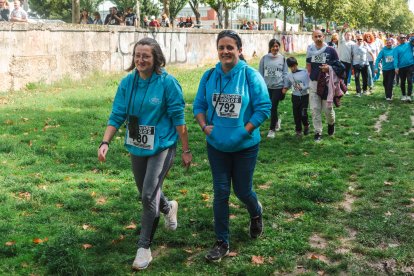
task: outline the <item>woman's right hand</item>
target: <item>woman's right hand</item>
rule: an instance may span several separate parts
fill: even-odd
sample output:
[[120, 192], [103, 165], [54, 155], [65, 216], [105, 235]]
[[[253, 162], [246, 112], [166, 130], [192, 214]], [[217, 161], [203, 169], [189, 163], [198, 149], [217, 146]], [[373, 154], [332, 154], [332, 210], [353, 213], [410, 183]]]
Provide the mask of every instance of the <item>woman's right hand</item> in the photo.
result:
[[98, 148], [98, 160], [102, 162], [105, 162], [106, 160], [106, 155], [108, 151], [109, 147], [107, 144], [104, 144]]
[[204, 133], [208, 136], [210, 135], [214, 127], [213, 125], [207, 125], [204, 129]]

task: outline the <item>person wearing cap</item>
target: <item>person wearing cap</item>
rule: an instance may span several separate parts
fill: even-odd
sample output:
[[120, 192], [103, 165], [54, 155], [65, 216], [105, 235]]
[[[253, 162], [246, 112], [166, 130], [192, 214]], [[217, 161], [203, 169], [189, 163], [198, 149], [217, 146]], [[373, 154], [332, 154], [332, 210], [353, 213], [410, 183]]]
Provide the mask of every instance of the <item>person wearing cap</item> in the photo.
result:
[[160, 27], [160, 23], [156, 20], [155, 16], [151, 16], [150, 18], [151, 20], [149, 24], [149, 27]]
[[393, 52], [394, 50], [392, 46], [393, 42], [391, 38], [386, 40], [386, 45], [379, 53], [376, 59], [375, 66], [375, 73], [377, 74], [379, 70], [378, 70], [380, 62], [382, 64], [383, 80], [383, 84], [385, 92], [385, 97], [387, 101], [392, 101], [393, 91], [393, 83], [395, 75], [394, 61]]
[[259, 127], [270, 115], [271, 104], [265, 82], [258, 71], [247, 65], [242, 55], [242, 42], [240, 36], [232, 30], [224, 30], [219, 33], [216, 42], [219, 61], [215, 67], [205, 72], [201, 80], [193, 105], [193, 112], [202, 132], [206, 135], [208, 157], [213, 179], [214, 201], [213, 199], [214, 226], [216, 241], [213, 247], [205, 256], [208, 261], [217, 262], [229, 254], [229, 199], [232, 185], [237, 198], [246, 206], [250, 219], [250, 236], [254, 239], [259, 237], [263, 231], [263, 223], [262, 219], [263, 209], [253, 189], [253, 175], [257, 159], [261, 137]]
[[[414, 37], [411, 37], [409, 42], [406, 42], [406, 35], [400, 35], [401, 44], [394, 49], [394, 62], [395, 72], [400, 78], [400, 86], [402, 94], [401, 100], [404, 101], [411, 102], [411, 98], [413, 87], [413, 81], [412, 76], [414, 68], [414, 57], [413, 53], [414, 41]], [[409, 88], [406, 91], [406, 81]]]

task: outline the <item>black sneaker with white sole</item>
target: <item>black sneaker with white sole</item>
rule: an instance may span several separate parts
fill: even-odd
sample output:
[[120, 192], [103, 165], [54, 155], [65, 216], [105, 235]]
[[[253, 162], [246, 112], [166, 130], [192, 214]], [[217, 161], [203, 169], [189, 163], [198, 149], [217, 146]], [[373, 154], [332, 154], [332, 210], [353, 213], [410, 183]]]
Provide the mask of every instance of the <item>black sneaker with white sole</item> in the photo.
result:
[[263, 231], [263, 221], [262, 217], [263, 213], [263, 208], [261, 203], [259, 201], [258, 204], [260, 207], [261, 213], [258, 217], [252, 218], [251, 217], [250, 226], [250, 234], [251, 238], [257, 238], [262, 235]]
[[314, 141], [316, 142], [320, 142], [322, 139], [322, 135], [318, 133], [315, 133], [314, 137]]
[[328, 135], [330, 136], [334, 135], [335, 131], [335, 124], [330, 125], [329, 123], [328, 125]]
[[226, 242], [219, 240], [217, 240], [213, 247], [205, 256], [205, 257], [208, 261], [215, 262], [220, 262], [222, 258], [228, 255], [229, 253], [229, 246]]

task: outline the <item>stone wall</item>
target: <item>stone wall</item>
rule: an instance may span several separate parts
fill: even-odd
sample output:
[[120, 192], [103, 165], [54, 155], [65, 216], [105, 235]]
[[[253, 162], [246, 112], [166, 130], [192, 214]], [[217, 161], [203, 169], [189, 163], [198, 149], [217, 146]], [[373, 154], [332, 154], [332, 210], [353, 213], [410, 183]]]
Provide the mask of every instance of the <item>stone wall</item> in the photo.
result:
[[[215, 39], [219, 30], [187, 29], [167, 29], [145, 30], [122, 26], [104, 26], [63, 24], [59, 25], [47, 24], [0, 23], [0, 80], [0, 91], [18, 90], [29, 83], [41, 82], [50, 83], [66, 76], [76, 79], [83, 77], [92, 71], [122, 71], [131, 64], [132, 48], [135, 42], [144, 37], [153, 37], [159, 42], [169, 64], [184, 64], [190, 66], [197, 66], [217, 62]], [[268, 41], [273, 38], [279, 39], [282, 43], [282, 50], [304, 52], [311, 41], [311, 33], [282, 35], [278, 33], [263, 31], [240, 31], [243, 43], [243, 53], [248, 60], [256, 53], [259, 57], [267, 53]]]

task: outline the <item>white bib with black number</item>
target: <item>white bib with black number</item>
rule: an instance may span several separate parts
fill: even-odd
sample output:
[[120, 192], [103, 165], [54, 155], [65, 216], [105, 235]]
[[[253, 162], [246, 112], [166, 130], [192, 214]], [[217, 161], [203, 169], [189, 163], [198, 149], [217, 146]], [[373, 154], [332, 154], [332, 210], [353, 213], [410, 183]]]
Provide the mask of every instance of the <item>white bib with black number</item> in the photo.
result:
[[386, 56], [385, 59], [386, 63], [389, 63], [394, 61], [393, 56]]
[[320, 63], [325, 64], [326, 62], [326, 53], [320, 53], [322, 54], [312, 56], [311, 58], [311, 62], [314, 63]]
[[151, 126], [139, 125], [138, 133], [138, 137], [134, 139], [130, 137], [129, 138], [129, 133], [128, 131], [127, 136], [126, 143], [129, 145], [148, 150], [153, 150], [154, 146], [155, 128], [155, 126]]
[[[240, 114], [240, 111], [242, 103], [242, 99], [241, 95], [237, 94], [225, 94], [213, 93], [212, 98], [213, 106], [216, 106], [216, 112], [217, 116], [221, 117], [230, 118], [239, 118]], [[218, 99], [218, 98], [220, 94], [220, 99]]]
[[265, 68], [264, 72], [264, 76], [267, 77], [273, 77], [280, 78], [282, 77], [282, 73], [281, 72], [276, 69], [278, 68], [272, 68], [268, 67], [270, 68]]

